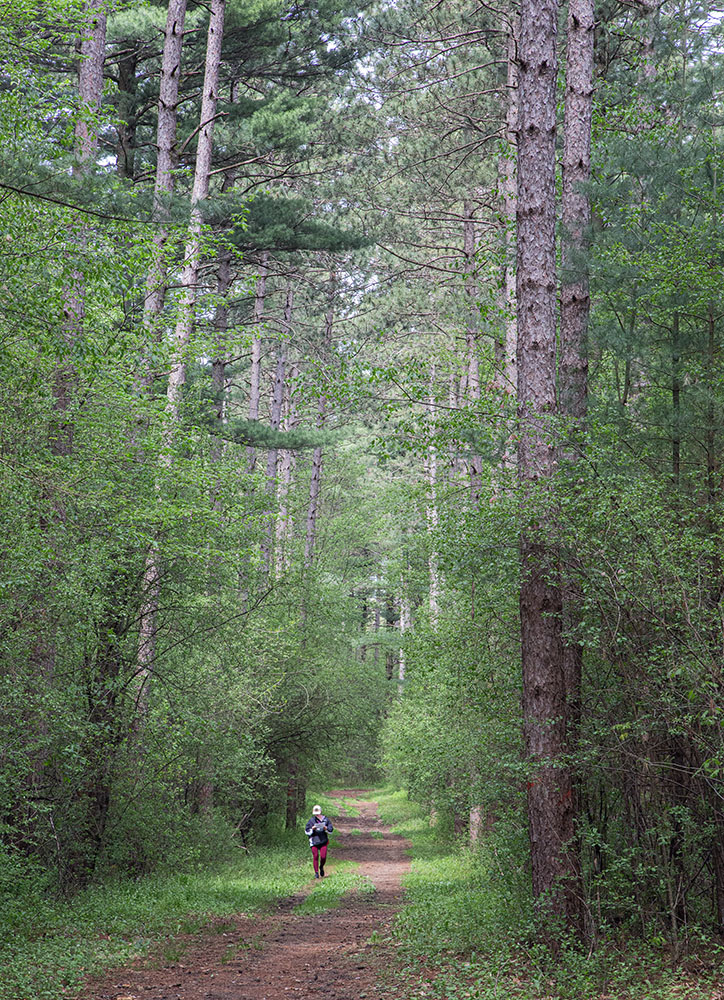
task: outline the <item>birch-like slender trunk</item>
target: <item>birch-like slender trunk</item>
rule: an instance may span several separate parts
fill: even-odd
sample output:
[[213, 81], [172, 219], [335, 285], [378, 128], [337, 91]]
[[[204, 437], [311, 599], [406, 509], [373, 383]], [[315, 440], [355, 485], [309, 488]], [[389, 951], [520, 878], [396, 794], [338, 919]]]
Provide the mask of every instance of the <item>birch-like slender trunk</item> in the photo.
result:
[[[556, 457], [552, 423], [556, 410], [556, 321], [555, 166], [557, 52], [556, 47], [558, 0], [521, 0], [518, 154], [517, 260], [518, 348], [518, 414], [519, 422], [518, 475], [525, 494], [539, 496], [554, 473]], [[570, 929], [577, 928], [580, 909], [573, 823], [573, 795], [570, 769], [566, 764], [565, 690], [561, 630], [561, 596], [557, 581], [557, 554], [548, 537], [550, 525], [544, 521], [525, 525], [521, 535], [521, 580], [520, 599], [524, 742], [529, 769], [527, 792], [533, 892], [542, 914], [559, 915]]]
[[400, 618], [399, 623], [401, 642], [399, 653], [398, 670], [398, 694], [402, 695], [404, 687], [406, 672], [405, 637], [410, 631], [412, 627], [412, 610], [406, 582], [403, 579], [400, 594]]
[[180, 281], [182, 291], [175, 332], [174, 353], [167, 388], [168, 444], [178, 422], [182, 387], [186, 381], [186, 369], [187, 353], [194, 322], [202, 248], [202, 232], [203, 226], [200, 203], [208, 197], [211, 171], [214, 126], [216, 116], [226, 0], [211, 0], [204, 78], [194, 177], [191, 199], [191, 213]]
[[[181, 57], [187, 0], [169, 0], [161, 68], [157, 132], [157, 160], [154, 193], [154, 216], [158, 224], [168, 219], [165, 199], [173, 192], [176, 160], [178, 95], [181, 72]], [[160, 583], [160, 553], [155, 538], [147, 551], [142, 588], [142, 600], [139, 618], [139, 642], [137, 664], [136, 724], [146, 714], [150, 673], [156, 652], [157, 615]], [[159, 224], [153, 237], [153, 254], [147, 277], [143, 316], [145, 339], [139, 386], [148, 395], [152, 394], [154, 379], [154, 349], [161, 339], [160, 321], [166, 294], [167, 274], [164, 251], [169, 235], [168, 225]]]
[[[226, 0], [212, 0], [207, 42], [207, 48], [194, 181], [191, 200], [191, 215], [181, 277], [182, 299], [176, 326], [174, 352], [167, 390], [167, 421], [161, 465], [170, 466], [172, 438], [178, 423], [181, 391], [186, 379], [186, 352], [192, 328], [200, 257], [202, 224], [199, 203], [208, 195], [213, 137], [213, 129], [216, 110], [225, 6]], [[147, 711], [149, 686], [156, 650], [158, 607], [160, 592], [160, 552], [158, 541], [154, 538], [147, 555], [143, 586], [143, 598], [140, 619], [137, 673], [136, 726], [140, 724]], [[169, 8], [166, 42], [169, 54], [168, 89], [164, 91], [159, 104], [159, 122], [164, 121], [163, 143], [159, 136], [159, 161], [157, 169], [157, 191], [161, 174], [161, 193], [171, 189], [165, 185], [172, 184], [172, 164], [175, 145], [175, 109], [178, 101], [173, 99], [173, 77], [176, 76], [176, 97], [179, 69], [173, 70], [172, 53], [177, 51], [180, 61], [180, 38], [183, 21], [180, 6], [173, 21]], [[163, 291], [160, 296], [146, 301], [147, 317], [157, 319], [163, 303]], [[165, 289], [165, 275], [162, 282]]]
[[437, 551], [437, 530], [439, 522], [439, 513], [437, 503], [438, 458], [434, 436], [436, 432], [436, 407], [434, 395], [434, 389], [436, 374], [436, 365], [432, 364], [430, 374], [430, 391], [428, 399], [428, 405], [430, 424], [430, 432], [433, 438], [428, 446], [425, 467], [425, 475], [427, 487], [426, 519], [428, 543], [429, 601], [430, 622], [435, 629], [439, 620], [441, 587]]

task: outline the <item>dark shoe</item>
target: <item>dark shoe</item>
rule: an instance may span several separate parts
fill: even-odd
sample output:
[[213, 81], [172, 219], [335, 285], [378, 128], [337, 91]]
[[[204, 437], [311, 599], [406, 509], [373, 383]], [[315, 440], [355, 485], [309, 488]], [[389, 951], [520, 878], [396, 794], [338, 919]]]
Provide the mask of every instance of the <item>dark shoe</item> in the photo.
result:
[[322, 868], [320, 868], [320, 877], [323, 878], [325, 877], [324, 869]]
[[315, 872], [314, 874], [314, 878], [316, 879], [320, 878], [320, 876], [319, 874]]

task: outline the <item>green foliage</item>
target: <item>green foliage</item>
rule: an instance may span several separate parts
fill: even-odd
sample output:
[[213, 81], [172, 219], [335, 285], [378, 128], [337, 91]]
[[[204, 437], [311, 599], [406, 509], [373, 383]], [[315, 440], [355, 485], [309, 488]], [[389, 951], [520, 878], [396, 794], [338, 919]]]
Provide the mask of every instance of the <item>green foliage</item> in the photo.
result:
[[[169, 860], [169, 873], [160, 873], [137, 880], [118, 878], [100, 888], [85, 890], [69, 902], [55, 903], [44, 894], [42, 885], [27, 874], [9, 906], [7, 891], [13, 889], [4, 880], [0, 924], [0, 959], [3, 969], [0, 991], [1, 1000], [13, 1000], [20, 995], [37, 1000], [52, 1000], [63, 990], [76, 989], [87, 976], [112, 966], [127, 963], [154, 950], [166, 937], [197, 931], [217, 918], [240, 913], [254, 914], [269, 908], [280, 897], [291, 895], [309, 881], [310, 869], [306, 852], [300, 852], [297, 833], [281, 845], [256, 848], [247, 856], [236, 850], [232, 859], [220, 865], [196, 864], [194, 858]], [[322, 895], [332, 906], [337, 897], [333, 887]], [[355, 883], [351, 871], [339, 880], [346, 886]], [[17, 866], [6, 875], [18, 878]]]

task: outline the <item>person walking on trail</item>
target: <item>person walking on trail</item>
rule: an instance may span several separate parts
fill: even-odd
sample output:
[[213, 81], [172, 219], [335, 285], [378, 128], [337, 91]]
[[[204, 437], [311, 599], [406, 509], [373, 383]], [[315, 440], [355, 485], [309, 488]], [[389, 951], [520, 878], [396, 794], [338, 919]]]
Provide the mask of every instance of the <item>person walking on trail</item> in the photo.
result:
[[309, 843], [312, 851], [314, 872], [314, 878], [325, 878], [324, 867], [327, 858], [328, 834], [334, 831], [331, 820], [323, 815], [321, 806], [315, 805], [312, 811], [312, 817], [306, 822], [305, 832], [309, 839]]

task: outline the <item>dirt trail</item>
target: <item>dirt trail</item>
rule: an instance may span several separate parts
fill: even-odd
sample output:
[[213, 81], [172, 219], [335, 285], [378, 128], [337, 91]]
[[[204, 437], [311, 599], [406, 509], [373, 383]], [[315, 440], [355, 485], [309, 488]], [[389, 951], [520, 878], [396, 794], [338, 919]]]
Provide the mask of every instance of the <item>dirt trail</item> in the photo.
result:
[[[147, 968], [140, 963], [128, 969], [118, 970], [89, 986], [79, 995], [82, 1000], [288, 1000], [355, 1000], [367, 996], [393, 998], [395, 989], [381, 987], [378, 975], [385, 963], [387, 949], [368, 941], [384, 938], [402, 898], [401, 879], [410, 866], [405, 851], [408, 844], [402, 837], [390, 833], [379, 821], [375, 803], [365, 799], [363, 790], [338, 790], [331, 795], [349, 800], [360, 813], [356, 817], [332, 816], [340, 846], [330, 850], [326, 871], [334, 879], [335, 860], [349, 859], [360, 863], [360, 874], [368, 877], [376, 887], [374, 893], [347, 896], [338, 908], [315, 915], [294, 913], [295, 908], [320, 882], [313, 881], [310, 851], [310, 886], [304, 891], [281, 902], [271, 916], [255, 919], [224, 920], [224, 933], [209, 933], [184, 941], [186, 946], [178, 962]], [[362, 830], [363, 834], [350, 834], [353, 829]]]

